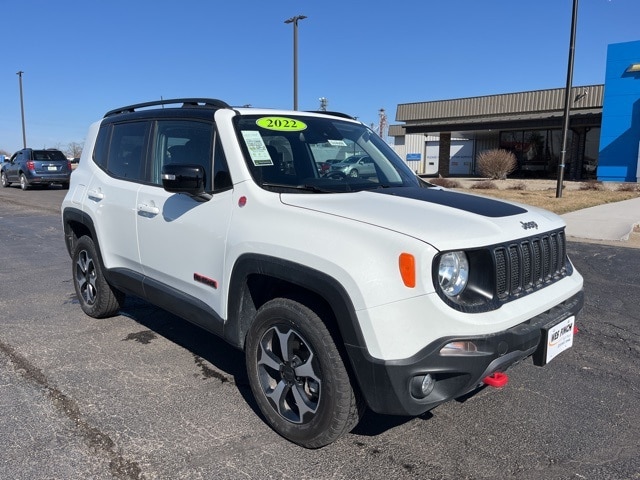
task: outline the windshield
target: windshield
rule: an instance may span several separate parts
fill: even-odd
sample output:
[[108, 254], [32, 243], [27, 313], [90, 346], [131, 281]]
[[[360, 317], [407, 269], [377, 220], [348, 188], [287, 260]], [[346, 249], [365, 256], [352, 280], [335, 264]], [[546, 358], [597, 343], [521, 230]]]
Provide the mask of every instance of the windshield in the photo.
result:
[[247, 164], [256, 183], [264, 188], [277, 191], [312, 192], [344, 192], [378, 188], [409, 186], [420, 186], [417, 177], [379, 136], [362, 124], [326, 117], [294, 116], [243, 115], [235, 118], [235, 125], [244, 153]]

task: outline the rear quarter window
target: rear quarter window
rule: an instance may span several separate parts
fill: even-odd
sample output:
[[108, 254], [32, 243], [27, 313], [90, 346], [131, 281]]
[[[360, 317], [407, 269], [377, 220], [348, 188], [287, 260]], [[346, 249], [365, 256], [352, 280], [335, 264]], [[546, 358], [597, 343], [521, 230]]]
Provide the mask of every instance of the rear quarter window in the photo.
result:
[[135, 181], [142, 181], [145, 169], [144, 160], [145, 143], [150, 122], [144, 121], [142, 122], [131, 122], [102, 126], [99, 132], [94, 151], [94, 160], [101, 168], [114, 177]]

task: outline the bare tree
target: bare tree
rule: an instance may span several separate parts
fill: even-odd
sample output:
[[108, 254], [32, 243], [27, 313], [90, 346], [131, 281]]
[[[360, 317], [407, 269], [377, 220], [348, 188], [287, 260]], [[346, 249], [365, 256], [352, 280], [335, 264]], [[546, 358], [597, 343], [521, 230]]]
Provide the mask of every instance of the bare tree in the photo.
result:
[[66, 155], [71, 158], [79, 158], [81, 155], [83, 148], [83, 143], [71, 142], [67, 145], [67, 147], [65, 151]]

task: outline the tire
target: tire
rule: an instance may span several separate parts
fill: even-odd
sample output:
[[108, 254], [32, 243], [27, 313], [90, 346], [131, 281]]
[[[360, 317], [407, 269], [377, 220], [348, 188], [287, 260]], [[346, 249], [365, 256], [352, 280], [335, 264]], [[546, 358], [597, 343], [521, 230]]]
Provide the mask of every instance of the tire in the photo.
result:
[[357, 178], [359, 175], [359, 173], [357, 169], [353, 169], [349, 172], [349, 176], [353, 178]]
[[28, 190], [30, 187], [29, 183], [24, 173], [21, 173], [19, 177], [20, 185], [21, 189], [24, 191]]
[[101, 264], [93, 240], [87, 236], [83, 236], [76, 242], [72, 257], [72, 273], [75, 290], [82, 310], [88, 315], [95, 318], [104, 318], [113, 316], [121, 309], [126, 295], [110, 285], [104, 277]]
[[[267, 422], [279, 435], [306, 448], [317, 448], [327, 445], [354, 428], [360, 420], [361, 409], [345, 365], [328, 329], [315, 311], [296, 301], [284, 298], [277, 298], [266, 303], [259, 309], [247, 335], [245, 352], [249, 382], [257, 403]], [[285, 339], [288, 346], [286, 350], [281, 347]]]
[[11, 184], [11, 182], [9, 182], [4, 171], [3, 170], [0, 174], [0, 182], [3, 188], [4, 187], [9, 187]]

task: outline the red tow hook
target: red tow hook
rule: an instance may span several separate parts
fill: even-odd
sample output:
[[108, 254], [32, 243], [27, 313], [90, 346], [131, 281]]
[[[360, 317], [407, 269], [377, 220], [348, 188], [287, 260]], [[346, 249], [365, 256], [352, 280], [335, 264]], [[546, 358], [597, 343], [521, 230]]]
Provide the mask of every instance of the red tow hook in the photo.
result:
[[501, 372], [496, 372], [488, 376], [483, 379], [483, 383], [492, 387], [501, 388], [505, 386], [508, 382], [508, 376]]

